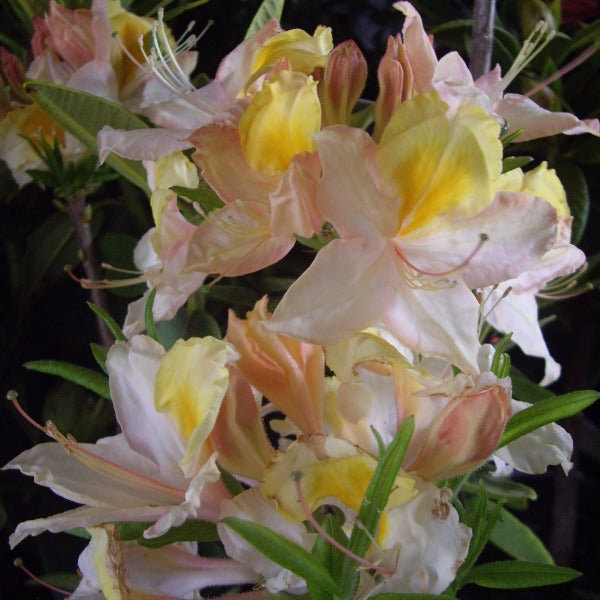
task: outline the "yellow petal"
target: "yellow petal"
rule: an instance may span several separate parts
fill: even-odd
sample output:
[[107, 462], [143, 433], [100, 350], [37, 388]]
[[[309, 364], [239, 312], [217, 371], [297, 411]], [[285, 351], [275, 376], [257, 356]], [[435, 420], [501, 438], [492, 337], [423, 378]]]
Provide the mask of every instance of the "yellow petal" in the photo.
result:
[[318, 26], [313, 36], [300, 29], [295, 29], [282, 32], [272, 37], [263, 44], [255, 56], [252, 68], [253, 73], [273, 65], [279, 60], [284, 58], [288, 60], [292, 70], [302, 72], [308, 75], [312, 73], [316, 67], [325, 67], [329, 53], [333, 47], [332, 33], [330, 28]]
[[523, 181], [523, 191], [545, 199], [555, 208], [559, 217], [567, 216], [571, 215], [565, 191], [554, 169], [549, 169], [545, 160], [536, 168], [525, 173]]
[[189, 441], [183, 463], [188, 464], [198, 457], [203, 444], [214, 426], [229, 380], [229, 376], [226, 364], [237, 358], [237, 354], [230, 344], [210, 337], [179, 340], [162, 358], [155, 382], [154, 399], [156, 411], [167, 413], [175, 423], [183, 437]]
[[499, 140], [499, 124], [480, 108], [472, 105], [465, 105], [459, 108], [453, 119], [446, 117], [448, 107], [435, 92], [416, 96], [400, 105], [385, 129], [376, 156], [377, 166], [382, 179], [401, 200], [398, 218], [398, 235], [419, 234], [435, 225], [436, 218], [445, 215], [462, 218], [478, 213], [492, 201], [495, 181], [501, 173], [502, 146]]
[[113, 523], [101, 526], [88, 528], [87, 531], [91, 534], [92, 554], [93, 563], [97, 574], [101, 590], [107, 600], [127, 600], [130, 596], [125, 581], [125, 567], [123, 561], [123, 553], [117, 529]]
[[316, 146], [310, 135], [319, 131], [321, 122], [321, 109], [317, 93], [316, 82], [301, 73], [286, 71], [278, 71], [263, 87], [256, 95], [241, 119], [239, 127], [244, 158], [249, 165], [257, 171], [271, 175], [284, 173], [294, 156], [305, 151], [313, 151]]

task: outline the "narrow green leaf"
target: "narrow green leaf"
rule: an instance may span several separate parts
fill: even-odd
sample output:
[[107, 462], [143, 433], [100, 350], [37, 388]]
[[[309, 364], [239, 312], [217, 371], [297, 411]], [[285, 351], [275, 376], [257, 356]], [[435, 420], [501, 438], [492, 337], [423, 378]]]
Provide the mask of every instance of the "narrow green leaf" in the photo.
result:
[[208, 0], [195, 0], [178, 7], [165, 12], [165, 16], [164, 17], [167, 22], [182, 14], [200, 6], [208, 2]]
[[117, 341], [124, 341], [127, 339], [120, 328], [112, 317], [104, 310], [98, 306], [88, 301], [87, 304], [90, 309], [97, 315], [101, 318]]
[[533, 404], [534, 404], [546, 398], [555, 396], [555, 393], [550, 390], [539, 385], [532, 381], [524, 375], [517, 369], [515, 367], [511, 367], [510, 375], [512, 386], [513, 397], [519, 400]]
[[[50, 586], [58, 587], [63, 590], [71, 592], [75, 590], [81, 581], [81, 577], [75, 573], [65, 572], [59, 572], [41, 576], [40, 581]], [[29, 580], [24, 584], [27, 586], [34, 586], [41, 585], [33, 580]]]
[[512, 337], [512, 333], [507, 333], [496, 345], [494, 354], [490, 368], [490, 371], [499, 377], [499, 371], [502, 366], [503, 357], [503, 353], [505, 348], [510, 341]]
[[173, 186], [169, 189], [180, 196], [198, 204], [201, 208], [207, 212], [223, 207], [224, 203], [212, 189], [206, 184], [201, 183], [199, 188], [189, 188], [181, 186]]
[[579, 572], [567, 567], [514, 560], [508, 561], [490, 562], [476, 567], [471, 570], [465, 583], [473, 583], [482, 587], [498, 589], [516, 589], [558, 584], [570, 581], [580, 576]]
[[583, 390], [544, 399], [533, 405], [513, 415], [508, 423], [498, 446], [500, 448], [520, 437], [542, 426], [576, 414], [580, 412], [595, 402], [600, 396], [599, 392], [591, 390]]
[[[313, 557], [328, 570], [334, 579], [343, 562], [343, 554], [322, 536], [318, 536], [313, 547], [312, 552]], [[348, 540], [343, 531], [332, 515], [327, 515], [320, 524], [324, 530], [334, 539], [346, 547]], [[309, 585], [308, 589], [311, 600], [331, 600], [331, 594], [321, 588], [315, 590]]]
[[92, 391], [102, 397], [106, 399], [110, 400], [110, 393], [108, 384], [108, 380], [105, 376], [87, 368], [67, 362], [50, 360], [27, 361], [23, 366], [27, 369], [56, 376], [72, 382]]
[[217, 465], [220, 472], [222, 482], [230, 493], [234, 496], [244, 491], [245, 488], [242, 485], [232, 474], [219, 465]]
[[[378, 464], [366, 491], [357, 515], [356, 522], [352, 531], [348, 548], [351, 553], [363, 558], [371, 544], [384, 509], [387, 503], [407, 448], [414, 430], [414, 419], [410, 417], [403, 422], [394, 439], [384, 454], [380, 456]], [[349, 557], [345, 557], [340, 579], [344, 598], [352, 597], [358, 582], [358, 574], [355, 561]]]
[[105, 348], [96, 343], [90, 342], [90, 347], [92, 354], [97, 363], [103, 371], [104, 373], [108, 374], [107, 367], [106, 368], [107, 351]]
[[[480, 478], [480, 482], [484, 487], [489, 497], [499, 499], [512, 499], [537, 500], [537, 492], [532, 488], [519, 482], [507, 479], [485, 475]], [[467, 482], [463, 484], [462, 489], [467, 492], [474, 493], [478, 492], [480, 486]]]
[[213, 542], [219, 540], [216, 524], [208, 521], [203, 521], [187, 520], [184, 524], [172, 528], [163, 535], [157, 538], [147, 539], [141, 536], [137, 539], [137, 543], [142, 546], [152, 548], [157, 548], [179, 542], [189, 541], [206, 542]]
[[[25, 85], [33, 102], [64, 128], [78, 139], [93, 153], [97, 153], [97, 132], [106, 125], [119, 129], [131, 130], [147, 128], [146, 123], [117, 104], [88, 93], [57, 85], [35, 81], [29, 81]], [[141, 162], [126, 159], [110, 154], [106, 159], [107, 163], [127, 179], [149, 194], [145, 170]]]
[[553, 558], [543, 543], [528, 526], [523, 523], [515, 516], [505, 509], [501, 509], [499, 518], [491, 532], [490, 541], [499, 548], [515, 559], [537, 563], [554, 564]]
[[375, 106], [374, 102], [371, 102], [359, 110], [353, 113], [350, 118], [350, 126], [357, 128], [365, 130], [374, 122], [374, 110]]
[[150, 293], [147, 300], [145, 307], [144, 315], [145, 319], [145, 326], [147, 335], [154, 340], [158, 342], [158, 335], [155, 324], [153, 314], [153, 306], [157, 291], [157, 288], [153, 288]]
[[528, 164], [533, 161], [533, 157], [529, 156], [511, 156], [503, 159], [502, 164], [502, 174], [510, 171], [524, 166]]
[[311, 587], [323, 590], [336, 596], [340, 596], [339, 588], [326, 569], [308, 552], [301, 546], [283, 537], [262, 525], [232, 517], [227, 517], [222, 520], [227, 526], [257, 549], [267, 558], [294, 573], [305, 580]]
[[270, 19], [275, 18], [280, 21], [285, 0], [263, 0], [263, 1], [256, 13], [245, 35], [246, 40], [263, 27]]

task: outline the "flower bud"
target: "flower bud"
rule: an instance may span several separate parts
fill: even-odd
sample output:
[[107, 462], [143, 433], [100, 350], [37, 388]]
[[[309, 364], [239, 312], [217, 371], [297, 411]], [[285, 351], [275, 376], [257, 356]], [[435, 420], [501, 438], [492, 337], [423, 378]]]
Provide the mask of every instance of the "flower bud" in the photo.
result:
[[454, 397], [439, 414], [433, 422], [423, 445], [416, 459], [406, 470], [417, 473], [426, 480], [433, 481], [455, 476], [473, 470], [485, 462], [496, 448], [511, 413], [510, 398], [503, 387], [497, 385], [478, 392]]
[[375, 128], [373, 137], [375, 141], [379, 141], [384, 130], [392, 115], [401, 103], [412, 97], [414, 80], [413, 73], [400, 36], [399, 34], [395, 37], [389, 36], [386, 51], [378, 67], [378, 76], [379, 92], [375, 105]]
[[268, 398], [274, 405], [288, 416], [304, 433], [317, 433], [322, 431], [324, 360], [324, 354], [321, 347], [299, 341], [289, 337], [273, 333], [261, 323], [271, 318], [271, 314], [267, 311], [267, 298], [263, 297], [247, 315], [245, 320], [239, 319], [230, 310], [227, 334], [227, 340], [235, 346], [241, 356], [237, 364], [241, 371], [251, 384]]
[[330, 55], [319, 87], [323, 114], [323, 126], [348, 123], [354, 106], [360, 97], [365, 85], [367, 76], [367, 63], [362, 53], [354, 41], [348, 40], [334, 47]]

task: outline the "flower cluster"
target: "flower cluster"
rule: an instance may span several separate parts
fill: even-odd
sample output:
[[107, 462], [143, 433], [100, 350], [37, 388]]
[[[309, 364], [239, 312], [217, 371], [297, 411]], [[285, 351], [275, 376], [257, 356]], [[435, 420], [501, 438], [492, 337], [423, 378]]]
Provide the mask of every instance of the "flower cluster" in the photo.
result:
[[[21, 523], [9, 540], [13, 547], [29, 536], [86, 527], [90, 540], [78, 563], [83, 578], [71, 598], [191, 598], [206, 586], [232, 586], [250, 600], [282, 592], [319, 598], [369, 598], [385, 592], [442, 594], [472, 558], [475, 529], [456, 494], [473, 471], [543, 473], [550, 464], [570, 469], [571, 439], [551, 418], [507, 439], [509, 419], [530, 406], [513, 398], [506, 355], [481, 339], [485, 327], [507, 335], [527, 354], [545, 359], [544, 386], [560, 377], [560, 366], [550, 355], [538, 323], [536, 298], [551, 280], [578, 272], [586, 256], [571, 243], [571, 217], [563, 184], [545, 162], [525, 172], [504, 160], [509, 144], [555, 134], [599, 133], [599, 122], [543, 109], [530, 98], [504, 92], [543, 35], [528, 43], [514, 68], [502, 78], [499, 66], [475, 80], [455, 51], [438, 59], [418, 13], [408, 1], [394, 5], [405, 17], [402, 32], [390, 38], [376, 74], [380, 89], [373, 104], [361, 101], [368, 65], [354, 41], [333, 45], [331, 29], [283, 30], [273, 18], [224, 58], [212, 82], [197, 89], [188, 78], [197, 58], [190, 48], [196, 39], [175, 41], [162, 20], [143, 19], [123, 10], [117, 0], [94, 0], [91, 10], [69, 10], [52, 1], [46, 17], [34, 22], [33, 59], [26, 72], [3, 57], [3, 75], [16, 91], [2, 116], [0, 153], [21, 185], [39, 156], [20, 136], [58, 140], [65, 160], [75, 160], [88, 151], [23, 93], [15, 77], [49, 82], [99, 96], [148, 119], [154, 127], [125, 131], [107, 125], [98, 133], [98, 155], [145, 161], [154, 227], [138, 242], [134, 259], [148, 292], [130, 304], [121, 338], [108, 350], [105, 367], [119, 432], [89, 445], [62, 433], [50, 422], [37, 426], [54, 441], [27, 450], [6, 464], [81, 506], [60, 514]], [[154, 322], [170, 319], [205, 282], [254, 273], [281, 261], [299, 240], [316, 250], [314, 259], [273, 308], [265, 295], [244, 317], [230, 310], [225, 338], [193, 337], [163, 348], [153, 329]], [[174, 189], [208, 193], [211, 203], [194, 202], [192, 218]], [[221, 542], [223, 558], [199, 556], [196, 540]], [[357, 126], [359, 109], [369, 116], [364, 127]], [[137, 523], [137, 536], [123, 533]], [[185, 530], [189, 537], [167, 537]]]

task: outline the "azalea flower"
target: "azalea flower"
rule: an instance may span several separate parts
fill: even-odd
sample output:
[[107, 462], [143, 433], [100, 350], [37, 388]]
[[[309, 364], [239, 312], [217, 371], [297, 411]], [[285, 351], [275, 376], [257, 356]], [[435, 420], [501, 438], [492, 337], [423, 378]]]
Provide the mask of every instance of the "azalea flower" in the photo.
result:
[[[273, 18], [252, 36], [243, 42], [222, 60], [214, 80], [204, 87], [195, 89], [185, 74], [180, 73], [176, 63], [155, 65], [156, 61], [151, 61], [152, 68], [159, 69], [158, 78], [147, 91], [148, 99], [142, 111], [158, 128], [129, 132], [105, 127], [98, 134], [99, 155], [101, 162], [110, 151], [128, 158], [154, 160], [170, 153], [191, 147], [192, 143], [188, 138], [197, 129], [215, 122], [230, 125], [237, 123], [239, 116], [270, 73], [283, 63], [296, 72], [309, 75], [318, 67], [325, 67], [327, 56], [332, 47], [331, 32], [330, 28], [318, 27], [312, 36], [299, 29], [282, 31], [278, 22]], [[152, 93], [158, 98], [163, 97], [159, 103], [154, 100]], [[163, 35], [162, 44], [169, 43]], [[160, 47], [154, 50], [160, 57]]]
[[[414, 81], [414, 90], [421, 93], [436, 90], [453, 111], [463, 104], [472, 103], [482, 107], [489, 114], [506, 123], [508, 135], [519, 130], [524, 130], [515, 141], [520, 142], [561, 133], [572, 135], [585, 133], [600, 134], [600, 125], [598, 119], [581, 120], [571, 113], [561, 112], [552, 112], [541, 107], [528, 97], [519, 94], [503, 93], [518, 74], [543, 48], [553, 35], [546, 23], [539, 23], [525, 43], [509, 71], [502, 78], [499, 65], [474, 81], [466, 64], [457, 52], [446, 53], [438, 62], [429, 38], [424, 30], [420, 16], [410, 2], [397, 2], [393, 5], [406, 16], [403, 32], [406, 59], [402, 61], [402, 73], [408, 73]], [[389, 46], [386, 56], [391, 52]]]
[[196, 148], [193, 159], [201, 169], [202, 176], [227, 206], [209, 214], [205, 222], [196, 230], [190, 243], [187, 261], [188, 269], [235, 276], [256, 271], [276, 262], [286, 255], [295, 243], [295, 234], [308, 237], [320, 231], [322, 220], [316, 201], [316, 189], [320, 168], [312, 135], [321, 129], [321, 110], [315, 81], [303, 73], [283, 69], [273, 74], [254, 97], [241, 117], [238, 128], [225, 125], [208, 125], [197, 130], [190, 139]]
[[14, 458], [4, 468], [18, 469], [65, 498], [85, 505], [57, 515], [21, 523], [10, 538], [12, 548], [28, 535], [36, 535], [45, 531], [59, 532], [75, 527], [87, 527], [114, 521], [150, 521], [155, 523], [144, 532], [145, 537], [156, 537], [189, 519], [217, 520], [220, 500], [230, 495], [220, 481], [215, 454], [206, 442], [214, 426], [229, 379], [227, 364], [236, 358], [236, 353], [228, 344], [211, 338], [180, 340], [167, 354], [158, 343], [145, 336], [136, 336], [128, 342], [118, 342], [109, 350], [107, 362], [112, 401], [122, 433], [101, 439], [94, 444], [79, 444], [73, 438], [62, 435], [50, 421], [44, 430], [59, 443], [40, 444]]
[[418, 95], [401, 104], [385, 128], [379, 146], [363, 131], [343, 126], [328, 127], [315, 136], [323, 171], [318, 191], [318, 202], [326, 219], [332, 223], [340, 237], [320, 250], [311, 266], [288, 290], [268, 325], [275, 331], [314, 343], [333, 344], [368, 326], [383, 324], [405, 346], [424, 355], [442, 357], [468, 372], [476, 372], [478, 317], [480, 308], [470, 289], [515, 277], [529, 267], [553, 244], [556, 236], [556, 213], [549, 203], [530, 195], [494, 192], [501, 168], [501, 149], [498, 124], [477, 107], [464, 104], [452, 118], [447, 116], [448, 107], [435, 93]]
[[[465, 525], [459, 523], [457, 513], [449, 503], [449, 493], [400, 470], [389, 500], [381, 516], [380, 524], [366, 558], [374, 570], [360, 569], [359, 595], [369, 597], [384, 592], [441, 593], [454, 578], [456, 568], [466, 556], [471, 532]], [[265, 473], [261, 488], [249, 490], [222, 504], [222, 516], [234, 516], [264, 524], [309, 550], [314, 542], [315, 534], [308, 534], [302, 522], [322, 504], [338, 506], [346, 517], [344, 528], [348, 534], [354, 523], [359, 506], [376, 466], [375, 458], [346, 441], [325, 435], [313, 435], [302, 437], [277, 456]], [[272, 564], [223, 524], [218, 524], [219, 532], [228, 554], [265, 577], [265, 586], [270, 592], [285, 591], [305, 594], [306, 588], [296, 576]]]

